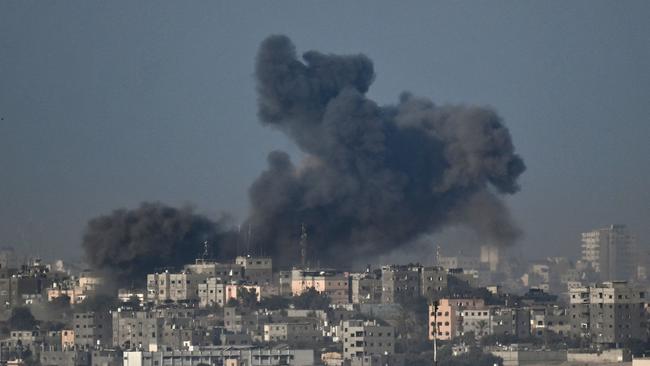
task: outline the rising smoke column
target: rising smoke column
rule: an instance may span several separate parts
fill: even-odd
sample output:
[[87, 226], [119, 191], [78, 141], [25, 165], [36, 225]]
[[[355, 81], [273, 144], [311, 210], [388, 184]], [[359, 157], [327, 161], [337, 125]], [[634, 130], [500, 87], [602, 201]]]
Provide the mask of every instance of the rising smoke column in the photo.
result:
[[237, 235], [221, 222], [215, 222], [204, 216], [194, 213], [191, 208], [177, 208], [166, 206], [160, 203], [152, 203], [144, 202], [136, 210], [118, 209], [107, 215], [96, 217], [88, 222], [83, 238], [82, 245], [89, 263], [94, 269], [107, 272], [116, 285], [142, 284], [148, 274], [165, 267], [179, 267], [187, 263], [192, 263], [203, 251], [203, 244], [207, 239], [212, 255], [234, 255], [230, 252]]
[[375, 76], [372, 61], [363, 55], [340, 56], [310, 51], [298, 58], [293, 43], [286, 36], [272, 36], [263, 41], [257, 55], [256, 70], [259, 116], [263, 124], [276, 128], [293, 140], [307, 157], [300, 164], [294, 165], [286, 153], [277, 150], [268, 155], [268, 167], [250, 187], [251, 213], [248, 223], [255, 229], [258, 246], [284, 264], [297, 263], [299, 255], [298, 240], [300, 224], [308, 226], [310, 258], [319, 258], [325, 264], [351, 263], [361, 255], [376, 255], [398, 248], [423, 234], [435, 232], [448, 224], [466, 224], [489, 243], [510, 245], [520, 233], [499, 195], [518, 192], [517, 178], [526, 169], [523, 160], [515, 153], [509, 132], [495, 112], [487, 108], [447, 105], [439, 106], [426, 99], [403, 93], [396, 105], [380, 106], [365, 96]]

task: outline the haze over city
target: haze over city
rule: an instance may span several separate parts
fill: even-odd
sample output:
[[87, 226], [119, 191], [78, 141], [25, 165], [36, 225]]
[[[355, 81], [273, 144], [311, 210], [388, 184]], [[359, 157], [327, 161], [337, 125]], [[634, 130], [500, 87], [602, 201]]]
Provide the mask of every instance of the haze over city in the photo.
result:
[[[493, 107], [510, 131], [515, 148], [528, 167], [519, 180], [521, 191], [505, 199], [523, 234], [516, 244], [527, 256], [560, 255], [578, 256], [581, 232], [615, 223], [627, 223], [642, 245], [647, 245], [650, 195], [647, 190], [650, 128], [649, 124], [650, 44], [646, 2], [501, 3], [414, 3], [409, 6], [388, 3], [320, 4], [198, 4], [192, 8], [169, 2], [150, 6], [125, 2], [120, 6], [81, 2], [53, 4], [6, 2], [0, 4], [0, 164], [4, 173], [0, 191], [0, 243], [46, 257], [80, 258], [82, 233], [88, 220], [117, 208], [135, 208], [143, 201], [159, 201], [176, 207], [188, 203], [214, 220], [225, 212], [241, 223], [249, 213], [247, 190], [266, 165], [266, 155], [275, 148], [289, 152], [298, 163], [302, 155], [296, 144], [278, 131], [260, 124], [256, 112], [254, 62], [258, 44], [270, 34], [287, 34], [301, 53], [310, 50], [330, 53], [367, 55], [374, 62], [376, 78], [367, 96], [381, 104], [395, 104], [403, 90], [436, 102]], [[453, 254], [455, 246], [479, 239], [452, 226], [416, 247], [432, 256], [435, 242]]]
[[650, 366], [650, 21], [649, 1], [355, 2], [141, 2], [85, 0], [60, 2], [2, 1], [0, 9], [0, 366]]

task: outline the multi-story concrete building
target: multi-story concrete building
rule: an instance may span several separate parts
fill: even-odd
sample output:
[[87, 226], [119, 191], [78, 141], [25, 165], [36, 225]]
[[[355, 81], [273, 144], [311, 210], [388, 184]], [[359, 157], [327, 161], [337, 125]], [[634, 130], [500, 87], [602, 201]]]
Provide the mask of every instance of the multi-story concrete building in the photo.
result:
[[344, 358], [349, 360], [355, 357], [378, 355], [391, 355], [395, 353], [395, 329], [391, 326], [383, 326], [373, 321], [349, 320], [341, 322], [341, 328], [342, 332], [341, 337], [343, 340], [343, 354]]
[[637, 289], [623, 280], [618, 282], [606, 282], [601, 285], [584, 288], [575, 288], [570, 290], [570, 321], [572, 333], [582, 336], [588, 336], [594, 343], [609, 344], [619, 344], [630, 339], [640, 339], [644, 341], [647, 337], [645, 305], [647, 301], [646, 291]]
[[490, 329], [490, 333], [498, 335], [513, 335], [519, 338], [527, 338], [530, 334], [530, 312], [528, 308], [518, 308], [496, 307], [491, 310]]
[[209, 276], [207, 273], [193, 273], [189, 271], [185, 271], [180, 273], [170, 273], [167, 271], [161, 273], [147, 274], [147, 300], [158, 304], [171, 301], [199, 301], [199, 284], [204, 283]]
[[107, 312], [85, 312], [83, 313], [75, 313], [73, 317], [74, 344], [79, 349], [89, 349], [97, 347], [105, 347], [112, 344], [112, 316]]
[[429, 339], [433, 339], [435, 334], [439, 340], [449, 340], [461, 334], [462, 332], [462, 313], [463, 311], [472, 309], [476, 311], [480, 310], [487, 309], [484, 300], [480, 299], [452, 299], [444, 298], [439, 300], [437, 313], [433, 305], [429, 305]]
[[277, 285], [279, 294], [281, 296], [290, 296], [292, 293], [292, 271], [278, 271], [275, 277], [275, 281]]
[[190, 351], [124, 352], [123, 361], [123, 366], [197, 366], [201, 364], [231, 366], [245, 365], [250, 366], [278, 366], [282, 365], [293, 366], [314, 366], [314, 350], [276, 349], [270, 349], [256, 348], [252, 346], [214, 346], [212, 347], [204, 347]]
[[232, 283], [224, 283], [220, 278], [212, 277], [206, 280], [205, 282], [198, 285], [199, 301], [199, 307], [205, 307], [217, 305], [221, 307], [225, 306], [230, 299], [238, 299], [238, 291], [244, 288], [255, 293], [258, 301], [261, 301], [261, 286], [255, 285]]
[[351, 302], [355, 304], [366, 303], [381, 303], [382, 293], [382, 284], [381, 275], [373, 272], [366, 272], [362, 273], [355, 273], [350, 275], [350, 282]]
[[226, 306], [224, 309], [224, 326], [227, 331], [234, 333], [245, 333], [251, 335], [252, 338], [257, 339], [263, 339], [263, 325], [268, 322], [267, 317], [263, 316], [256, 312], [240, 312], [235, 308]]
[[263, 338], [265, 342], [274, 342], [285, 343], [292, 347], [307, 347], [312, 348], [322, 341], [322, 332], [317, 327], [315, 323], [307, 322], [290, 323], [284, 322], [282, 323], [271, 323], [263, 325], [264, 333]]
[[382, 266], [382, 303], [398, 303], [407, 299], [417, 298], [421, 293], [420, 289], [421, 283], [421, 266], [396, 265]]
[[155, 316], [151, 312], [145, 311], [114, 311], [112, 314], [112, 325], [113, 335], [112, 340], [113, 346], [128, 350], [138, 349], [145, 350], [153, 350], [157, 349], [161, 339], [164, 325], [164, 319]]
[[454, 269], [461, 268], [465, 270], [474, 270], [478, 271], [481, 267], [481, 263], [479, 259], [480, 258], [461, 255], [456, 256], [442, 256], [438, 258], [438, 265], [446, 269]]
[[500, 258], [500, 250], [498, 246], [494, 245], [482, 245], [480, 249], [480, 262], [485, 266], [492, 272], [499, 272]]
[[223, 263], [215, 262], [199, 259], [198, 258], [194, 264], [188, 264], [184, 266], [184, 270], [191, 273], [205, 275], [205, 277], [218, 277], [225, 281], [236, 281], [243, 280], [244, 271], [242, 266], [240, 264], [232, 263]]
[[435, 299], [439, 293], [447, 288], [448, 280], [448, 272], [442, 267], [422, 267], [420, 275], [420, 287], [421, 295], [427, 299]]
[[531, 326], [530, 327], [531, 335], [538, 337], [542, 337], [548, 334], [556, 334], [562, 336], [567, 335], [571, 333], [571, 324], [568, 313], [566, 309], [556, 304], [546, 304], [544, 305], [531, 306], [530, 309]]
[[609, 227], [595, 230], [588, 232], [582, 233], [582, 260], [586, 262], [591, 266], [592, 270], [599, 274], [601, 281], [628, 280], [636, 277], [635, 243], [634, 238], [629, 232], [625, 225], [612, 225]]
[[330, 299], [332, 304], [345, 304], [349, 303], [349, 284], [347, 273], [334, 270], [312, 270], [294, 269], [292, 272], [292, 280], [291, 285], [293, 296], [298, 295], [312, 288], [321, 293], [327, 295]]
[[477, 308], [468, 308], [460, 310], [459, 326], [458, 331], [458, 335], [461, 336], [472, 332], [478, 340], [479, 339], [490, 334], [491, 334], [490, 324], [491, 322], [491, 313], [489, 308], [485, 307], [481, 307]]
[[244, 278], [247, 282], [262, 285], [269, 285], [273, 280], [273, 275], [272, 258], [268, 257], [239, 256], [235, 258], [235, 263], [243, 268]]

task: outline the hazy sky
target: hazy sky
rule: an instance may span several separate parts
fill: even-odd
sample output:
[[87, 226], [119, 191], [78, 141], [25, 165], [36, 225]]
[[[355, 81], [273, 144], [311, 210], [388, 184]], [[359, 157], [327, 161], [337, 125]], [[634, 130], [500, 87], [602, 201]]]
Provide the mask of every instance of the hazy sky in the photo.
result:
[[[390, 1], [318, 2], [242, 1], [238, 2], [88, 1], [35, 2], [0, 1], [0, 244], [48, 257], [80, 256], [79, 243], [87, 219], [120, 207], [134, 207], [144, 200], [156, 200], [175, 205], [193, 203], [199, 211], [215, 217], [225, 210], [241, 220], [247, 215], [247, 187], [265, 166], [267, 152], [280, 148], [297, 156], [297, 149], [281, 134], [261, 126], [257, 120], [253, 74], [254, 56], [261, 40], [270, 34], [283, 33], [291, 37], [301, 52], [311, 49], [339, 53], [364, 53], [374, 60], [377, 79], [368, 96], [383, 103], [393, 103], [404, 89], [442, 103], [461, 103], [493, 106], [504, 119], [528, 168], [521, 179], [522, 191], [507, 201], [525, 233], [520, 247], [529, 256], [577, 254], [580, 232], [612, 223], [627, 223], [645, 246], [650, 240], [650, 1], [508, 1], [400, 2]], [[443, 237], [448, 245], [453, 235]]]

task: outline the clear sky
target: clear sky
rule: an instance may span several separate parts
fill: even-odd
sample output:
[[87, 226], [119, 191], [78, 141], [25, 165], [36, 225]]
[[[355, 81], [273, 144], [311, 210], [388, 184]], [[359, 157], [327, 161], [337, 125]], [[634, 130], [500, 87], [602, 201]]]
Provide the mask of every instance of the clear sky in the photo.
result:
[[119, 207], [134, 207], [144, 200], [156, 200], [175, 205], [190, 203], [213, 218], [226, 211], [243, 220], [247, 211], [247, 187], [265, 166], [267, 152], [280, 148], [297, 156], [298, 150], [283, 135], [261, 126], [257, 120], [253, 74], [254, 56], [261, 40], [273, 33], [290, 35], [300, 51], [312, 49], [337, 53], [364, 53], [374, 60], [377, 78], [368, 95], [381, 103], [393, 103], [404, 89], [441, 103], [461, 103], [493, 106], [504, 119], [528, 168], [521, 179], [522, 191], [507, 201], [525, 233], [520, 246], [529, 257], [577, 253], [580, 232], [614, 223], [627, 223], [645, 246], [650, 243], [650, 1], [422, 1], [286, 2], [76, 1], [42, 2], [5, 0], [0, 5], [0, 244], [48, 257], [79, 257], [81, 236], [86, 220]]

